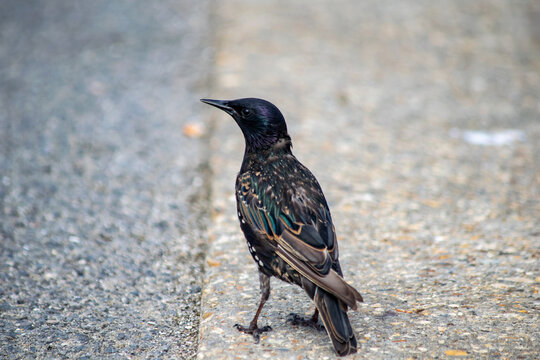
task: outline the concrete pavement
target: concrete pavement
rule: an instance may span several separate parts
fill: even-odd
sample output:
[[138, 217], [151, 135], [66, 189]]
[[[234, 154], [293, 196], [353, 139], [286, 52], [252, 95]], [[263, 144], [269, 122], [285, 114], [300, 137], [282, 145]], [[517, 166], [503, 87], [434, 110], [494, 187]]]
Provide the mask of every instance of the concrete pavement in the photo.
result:
[[[364, 294], [365, 303], [349, 314], [360, 344], [357, 359], [455, 358], [530, 359], [540, 353], [538, 297], [539, 284], [540, 204], [540, 109], [537, 95], [540, 91], [539, 7], [534, 1], [431, 2], [427, 1], [334, 1], [269, 1], [261, 2], [234, 0], [216, 3], [217, 14], [215, 87], [209, 98], [263, 97], [275, 103], [286, 116], [296, 156], [317, 175], [329, 201], [338, 235], [345, 278]], [[255, 345], [251, 337], [239, 334], [232, 324], [248, 324], [259, 301], [257, 273], [237, 224], [233, 192], [234, 177], [239, 168], [243, 151], [243, 137], [233, 120], [221, 112], [207, 108], [217, 127], [212, 140], [213, 198], [214, 209], [202, 302], [199, 359], [323, 359], [336, 358], [326, 334], [285, 324], [289, 312], [310, 313], [314, 308], [301, 290], [273, 280], [273, 291], [259, 322], [274, 328]]]

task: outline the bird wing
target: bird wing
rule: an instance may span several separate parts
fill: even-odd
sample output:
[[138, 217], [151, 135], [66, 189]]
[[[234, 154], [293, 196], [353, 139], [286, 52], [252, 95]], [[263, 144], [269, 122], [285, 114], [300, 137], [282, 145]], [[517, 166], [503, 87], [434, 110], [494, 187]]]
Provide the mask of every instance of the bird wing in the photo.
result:
[[340, 298], [351, 308], [356, 309], [356, 301], [362, 301], [361, 295], [351, 286], [345, 282], [341, 275], [338, 260], [337, 241], [329, 211], [321, 189], [314, 177], [306, 168], [302, 182], [295, 178], [294, 187], [291, 181], [282, 181], [278, 183], [269, 183], [266, 177], [262, 177], [248, 172], [238, 177], [237, 192], [239, 208], [242, 217], [251, 228], [275, 244], [277, 255], [293, 268], [318, 286]]

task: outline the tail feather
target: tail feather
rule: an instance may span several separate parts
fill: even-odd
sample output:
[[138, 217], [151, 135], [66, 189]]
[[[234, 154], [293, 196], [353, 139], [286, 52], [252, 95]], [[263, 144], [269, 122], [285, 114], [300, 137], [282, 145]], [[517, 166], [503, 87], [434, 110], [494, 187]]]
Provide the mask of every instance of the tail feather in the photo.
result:
[[313, 299], [329, 336], [338, 355], [343, 356], [357, 352], [357, 342], [348, 317], [346, 312], [347, 306], [333, 295], [318, 287], [316, 287]]

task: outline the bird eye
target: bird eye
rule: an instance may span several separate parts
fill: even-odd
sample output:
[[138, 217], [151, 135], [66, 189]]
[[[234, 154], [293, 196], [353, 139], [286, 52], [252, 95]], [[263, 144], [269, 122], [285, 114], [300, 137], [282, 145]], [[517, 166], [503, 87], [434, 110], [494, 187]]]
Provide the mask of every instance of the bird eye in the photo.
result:
[[241, 110], [242, 115], [245, 117], [249, 116], [250, 114], [251, 116], [251, 110], [247, 108], [245, 108]]

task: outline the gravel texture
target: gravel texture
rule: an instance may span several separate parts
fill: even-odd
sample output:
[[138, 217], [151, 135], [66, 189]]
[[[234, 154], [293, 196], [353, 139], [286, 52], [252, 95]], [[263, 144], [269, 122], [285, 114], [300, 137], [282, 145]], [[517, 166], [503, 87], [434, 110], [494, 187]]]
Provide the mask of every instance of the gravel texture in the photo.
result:
[[[263, 2], [232, 0], [216, 3], [217, 20], [215, 86], [210, 98], [262, 97], [278, 104], [288, 122], [296, 156], [317, 175], [330, 203], [340, 243], [340, 251], [345, 278], [364, 294], [365, 303], [349, 314], [360, 344], [357, 359], [458, 358], [531, 359], [539, 355], [540, 220], [540, 6], [536, 1], [361, 1], [279, 1]], [[248, 324], [258, 304], [258, 277], [236, 220], [233, 187], [243, 152], [243, 137], [233, 120], [221, 112], [207, 108], [217, 127], [212, 139], [213, 213], [201, 313], [199, 359], [317, 359], [336, 358], [326, 334], [285, 324], [289, 312], [311, 313], [313, 306], [299, 289], [273, 280], [273, 291], [259, 321], [274, 328], [255, 345], [250, 336], [239, 334], [232, 324]]]
[[207, 148], [198, 100], [207, 84], [207, 74], [212, 52], [209, 46], [208, 1], [162, 1], [151, 4], [145, 1], [15, 1], [0, 1], [0, 359], [119, 358], [193, 358], [197, 349], [200, 299], [204, 253], [204, 233], [207, 222]]

